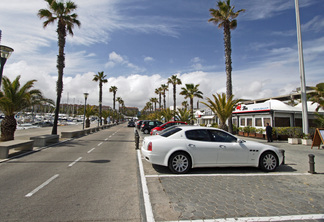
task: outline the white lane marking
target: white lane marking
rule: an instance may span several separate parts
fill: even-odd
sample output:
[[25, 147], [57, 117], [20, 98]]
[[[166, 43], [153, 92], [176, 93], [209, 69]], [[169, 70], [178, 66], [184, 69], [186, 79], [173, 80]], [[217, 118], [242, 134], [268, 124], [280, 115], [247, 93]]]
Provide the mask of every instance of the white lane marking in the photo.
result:
[[103, 142], [102, 142], [97, 145], [97, 146], [101, 146]]
[[109, 139], [107, 138], [104, 140], [107, 141]]
[[90, 149], [87, 153], [90, 153], [94, 150], [96, 149], [94, 148]]
[[137, 157], [139, 165], [140, 174], [142, 187], [144, 203], [146, 216], [146, 221], [151, 222], [155, 222], [152, 208], [149, 195], [147, 184], [145, 176], [142, 162], [141, 158], [141, 154], [140, 150], [137, 150]]
[[108, 137], [111, 138], [113, 136], [111, 135]]
[[[189, 221], [193, 222], [240, 222], [247, 222], [245, 221], [254, 222], [258, 222], [277, 221], [290, 221], [309, 220], [319, 220], [324, 219], [324, 214], [313, 214], [311, 215], [300, 215], [282, 216], [262, 217], [250, 217], [232, 218], [216, 219], [192, 220]], [[168, 221], [171, 222], [188, 222], [188, 220], [178, 220], [176, 221]]]
[[41, 189], [45, 187], [47, 185], [52, 181], [58, 177], [60, 175], [58, 174], [55, 175], [36, 188], [32, 191], [26, 195], [24, 196], [26, 197], [30, 197], [40, 190]]
[[76, 163], [82, 159], [82, 157], [79, 157], [79, 158], [75, 160], [75, 161], [68, 165], [68, 167], [71, 167]]
[[257, 174], [180, 174], [160, 175], [147, 175], [144, 177], [150, 178], [159, 177], [163, 178], [161, 177], [244, 177], [263, 176], [298, 176], [313, 175], [309, 173], [259, 173]]

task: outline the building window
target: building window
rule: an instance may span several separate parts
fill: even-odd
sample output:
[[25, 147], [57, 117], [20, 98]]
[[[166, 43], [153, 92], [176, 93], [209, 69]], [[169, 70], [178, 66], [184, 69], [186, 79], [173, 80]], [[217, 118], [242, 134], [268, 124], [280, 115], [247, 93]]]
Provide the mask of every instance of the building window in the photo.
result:
[[233, 119], [232, 122], [234, 126], [237, 126], [237, 119]]
[[260, 127], [262, 127], [262, 118], [255, 118], [255, 126]]
[[247, 118], [247, 126], [252, 126], [252, 118]]
[[245, 126], [245, 118], [241, 118], [240, 120], [240, 124], [241, 126]]
[[264, 128], [267, 124], [268, 122], [270, 126], [271, 124], [272, 126], [271, 122], [271, 119], [269, 118], [265, 118], [263, 119], [264, 123]]
[[288, 117], [275, 117], [275, 126], [278, 127], [288, 127], [292, 126], [290, 124], [290, 118]]

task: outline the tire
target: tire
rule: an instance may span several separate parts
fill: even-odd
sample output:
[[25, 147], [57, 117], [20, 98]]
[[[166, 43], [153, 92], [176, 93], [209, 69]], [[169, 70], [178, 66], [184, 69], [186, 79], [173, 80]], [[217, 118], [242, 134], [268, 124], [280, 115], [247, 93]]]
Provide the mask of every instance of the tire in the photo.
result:
[[266, 152], [262, 154], [259, 161], [259, 166], [263, 171], [270, 172], [274, 171], [278, 165], [278, 159], [276, 155], [272, 152]]
[[169, 159], [168, 166], [170, 170], [174, 173], [179, 174], [184, 174], [188, 172], [191, 168], [192, 166], [192, 162], [190, 157], [187, 153], [183, 152], [179, 152], [172, 154], [170, 158]]
[[148, 134], [149, 132], [149, 130], [148, 129], [144, 129], [144, 134]]

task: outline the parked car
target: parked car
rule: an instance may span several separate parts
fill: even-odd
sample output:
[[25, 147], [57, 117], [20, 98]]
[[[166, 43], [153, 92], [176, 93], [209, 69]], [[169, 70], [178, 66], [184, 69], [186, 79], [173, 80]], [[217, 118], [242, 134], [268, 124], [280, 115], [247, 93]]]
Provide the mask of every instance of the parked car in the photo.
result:
[[142, 120], [138, 120], [136, 123], [136, 127], [139, 131], [141, 128], [142, 124]]
[[202, 167], [236, 167], [240, 166], [251, 167], [259, 167], [264, 171], [273, 171], [283, 162], [283, 155], [277, 148], [266, 144], [242, 140], [225, 131], [219, 129], [207, 127], [180, 125], [159, 135], [144, 138], [141, 149], [142, 154], [146, 160], [152, 164], [166, 166], [174, 173], [182, 174], [188, 172], [191, 168]]
[[152, 135], [156, 135], [158, 131], [161, 131], [171, 126], [176, 125], [187, 125], [187, 123], [182, 121], [170, 121], [168, 122], [167, 122], [159, 126], [154, 127], [151, 131], [150, 134]]
[[129, 121], [127, 126], [130, 127], [135, 127], [135, 122], [133, 121]]
[[142, 122], [141, 131], [145, 134], [149, 134], [151, 130], [152, 129], [157, 126], [162, 124], [162, 122], [155, 120], [146, 120]]

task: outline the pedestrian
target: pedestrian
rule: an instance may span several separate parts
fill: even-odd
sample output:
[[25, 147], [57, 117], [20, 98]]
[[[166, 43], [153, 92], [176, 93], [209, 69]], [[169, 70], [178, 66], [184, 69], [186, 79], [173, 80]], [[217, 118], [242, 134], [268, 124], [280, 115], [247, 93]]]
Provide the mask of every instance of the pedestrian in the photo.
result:
[[268, 122], [266, 128], [266, 133], [268, 142], [273, 142], [272, 135], [272, 128], [269, 124]]

